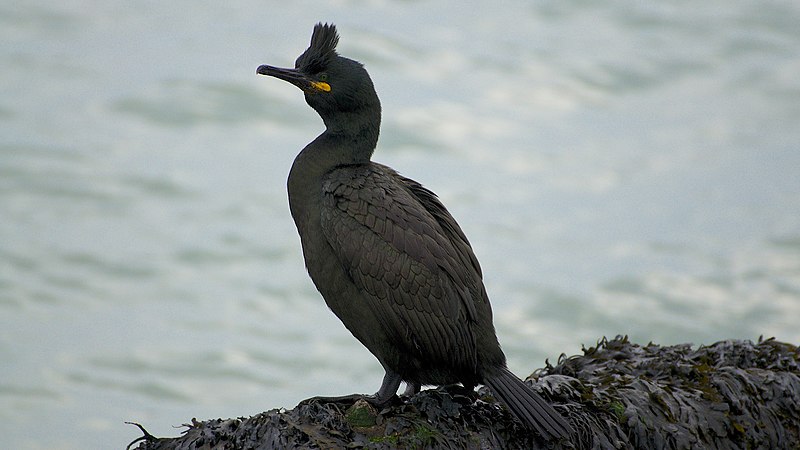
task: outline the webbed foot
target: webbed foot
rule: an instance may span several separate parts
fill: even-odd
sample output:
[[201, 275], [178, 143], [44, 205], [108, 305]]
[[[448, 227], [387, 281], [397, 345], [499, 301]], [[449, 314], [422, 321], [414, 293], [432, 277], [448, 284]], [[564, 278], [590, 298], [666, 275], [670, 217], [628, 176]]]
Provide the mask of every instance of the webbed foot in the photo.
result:
[[[392, 372], [387, 371], [385, 375], [381, 386], [377, 392], [371, 395], [363, 394], [354, 394], [330, 397], [324, 396], [316, 396], [301, 401], [298, 405], [305, 405], [313, 403], [333, 403], [345, 406], [349, 406], [362, 399], [378, 409], [380, 409], [394, 402], [398, 399], [396, 393], [401, 381], [400, 376]], [[417, 392], [419, 387], [417, 384]]]

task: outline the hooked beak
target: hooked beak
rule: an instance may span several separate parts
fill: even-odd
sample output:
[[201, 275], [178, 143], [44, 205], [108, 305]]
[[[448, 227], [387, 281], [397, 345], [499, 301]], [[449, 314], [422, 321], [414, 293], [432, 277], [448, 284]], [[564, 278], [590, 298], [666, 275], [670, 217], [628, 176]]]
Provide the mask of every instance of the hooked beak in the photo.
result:
[[271, 76], [288, 82], [296, 86], [307, 93], [311, 93], [330, 92], [331, 88], [329, 84], [324, 82], [313, 80], [303, 73], [295, 69], [280, 68], [267, 65], [262, 65], [257, 68], [256, 74]]

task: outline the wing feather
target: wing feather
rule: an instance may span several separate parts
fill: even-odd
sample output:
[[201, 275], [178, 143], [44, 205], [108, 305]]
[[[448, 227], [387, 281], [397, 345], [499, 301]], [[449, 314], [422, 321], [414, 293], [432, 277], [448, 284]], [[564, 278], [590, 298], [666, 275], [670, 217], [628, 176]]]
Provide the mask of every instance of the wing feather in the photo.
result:
[[327, 240], [354, 282], [370, 303], [369, 307], [398, 344], [418, 353], [423, 360], [438, 358], [474, 367], [476, 363], [475, 343], [470, 327], [476, 316], [476, 302], [484, 302], [480, 268], [465, 235], [435, 195], [417, 183], [402, 177], [387, 167], [373, 163], [368, 165], [348, 166], [335, 169], [326, 176], [323, 189], [322, 228]]

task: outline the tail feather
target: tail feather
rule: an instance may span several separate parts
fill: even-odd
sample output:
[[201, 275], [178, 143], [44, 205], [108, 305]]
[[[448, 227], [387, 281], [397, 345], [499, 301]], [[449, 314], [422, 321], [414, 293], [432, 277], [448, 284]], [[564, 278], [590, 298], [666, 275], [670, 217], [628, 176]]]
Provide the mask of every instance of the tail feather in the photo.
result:
[[483, 382], [491, 388], [497, 398], [503, 402], [518, 419], [529, 427], [535, 430], [544, 437], [548, 439], [557, 439], [569, 437], [573, 431], [567, 421], [527, 385], [506, 368], [502, 368], [499, 372], [488, 377]]

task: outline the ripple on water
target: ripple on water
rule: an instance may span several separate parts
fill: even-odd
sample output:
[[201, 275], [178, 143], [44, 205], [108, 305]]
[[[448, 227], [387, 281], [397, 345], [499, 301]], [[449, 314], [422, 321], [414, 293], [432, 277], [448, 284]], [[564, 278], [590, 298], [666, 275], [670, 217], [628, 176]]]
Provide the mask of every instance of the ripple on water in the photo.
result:
[[288, 124], [296, 124], [302, 119], [298, 108], [289, 108], [279, 107], [285, 103], [279, 98], [261, 92], [255, 83], [246, 85], [229, 82], [203, 81], [187, 79], [174, 79], [162, 82], [147, 91], [111, 102], [110, 107], [113, 112], [131, 115], [160, 126], [181, 127], [209, 124], [226, 126], [267, 121]]

